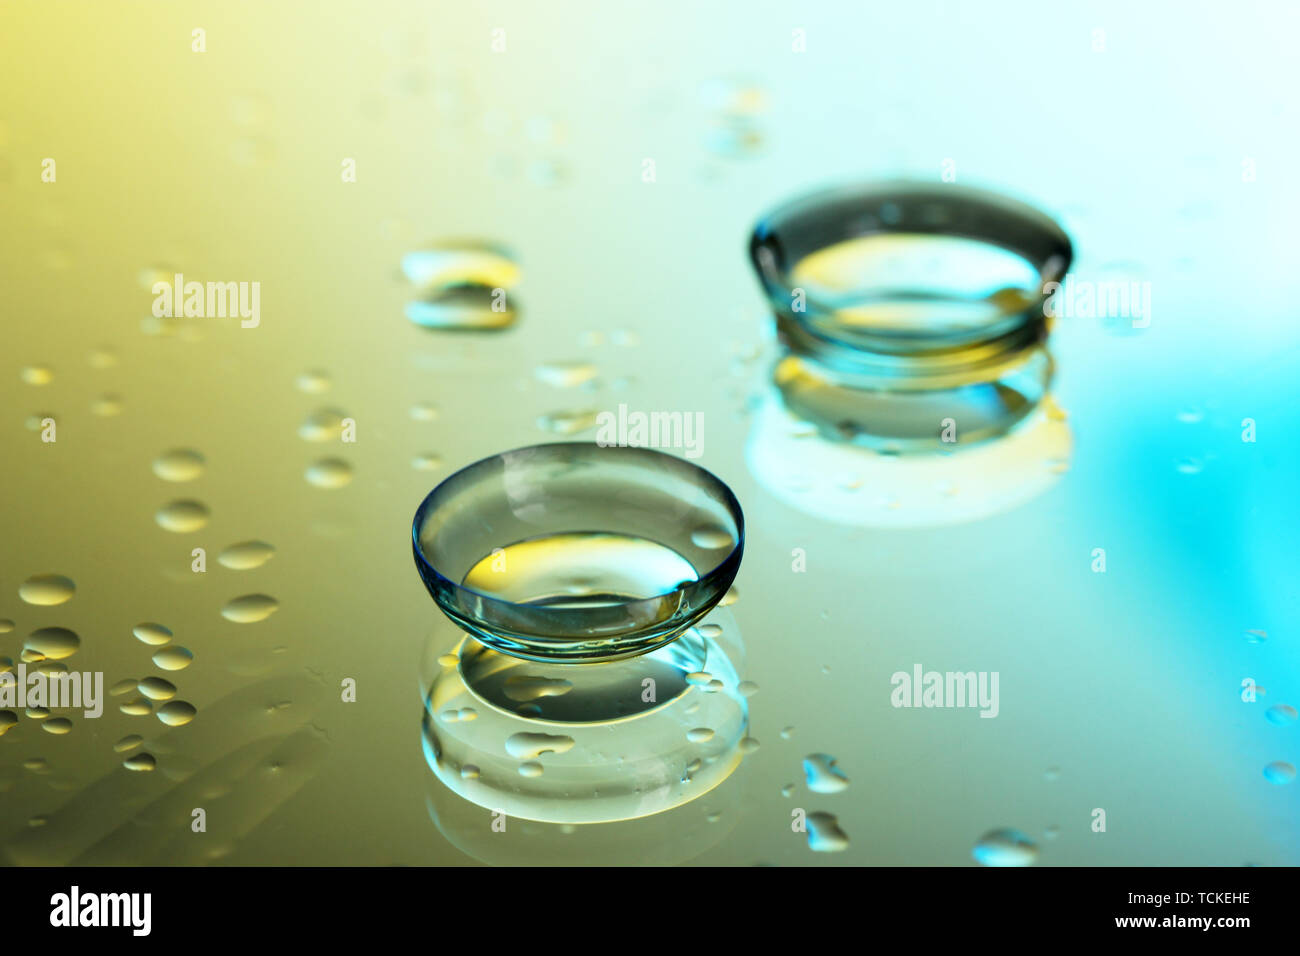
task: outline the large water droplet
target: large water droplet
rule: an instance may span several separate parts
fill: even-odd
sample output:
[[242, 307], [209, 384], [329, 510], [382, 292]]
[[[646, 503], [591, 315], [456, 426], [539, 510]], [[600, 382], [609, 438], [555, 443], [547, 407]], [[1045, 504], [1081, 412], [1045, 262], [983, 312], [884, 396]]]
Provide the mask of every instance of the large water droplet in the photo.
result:
[[152, 658], [154, 664], [161, 669], [168, 671], [178, 671], [188, 667], [193, 660], [193, 653], [184, 647], [174, 645], [166, 648], [154, 654]]
[[28, 604], [44, 606], [51, 606], [67, 603], [75, 594], [75, 583], [69, 578], [56, 574], [43, 574], [30, 577], [18, 588], [19, 597]]
[[158, 709], [157, 714], [158, 719], [168, 726], [181, 726], [187, 724], [193, 719], [197, 712], [196, 708], [190, 703], [183, 701], [170, 701]]
[[142, 623], [135, 626], [132, 630], [133, 635], [142, 642], [149, 645], [158, 646], [167, 644], [172, 638], [173, 632], [161, 624], [153, 623]]
[[819, 811], [808, 814], [806, 821], [807, 825], [807, 839], [809, 848], [816, 852], [841, 852], [849, 848], [849, 839], [846, 833], [839, 827], [837, 818], [829, 813]]
[[987, 833], [978, 840], [972, 850], [972, 855], [976, 862], [986, 866], [1007, 867], [1027, 866], [1035, 862], [1038, 852], [1038, 847], [1027, 835], [1015, 829], [997, 829]]
[[137, 682], [136, 687], [141, 695], [156, 701], [168, 700], [175, 696], [177, 689], [171, 682], [159, 677], [150, 677]]

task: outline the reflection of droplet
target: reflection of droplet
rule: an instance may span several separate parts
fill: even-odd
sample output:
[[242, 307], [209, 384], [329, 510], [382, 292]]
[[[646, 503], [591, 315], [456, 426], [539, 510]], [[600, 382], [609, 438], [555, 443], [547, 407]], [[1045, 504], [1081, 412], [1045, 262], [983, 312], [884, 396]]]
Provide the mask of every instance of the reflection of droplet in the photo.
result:
[[984, 834], [976, 843], [972, 851], [972, 855], [976, 862], [986, 866], [1007, 867], [1028, 866], [1036, 861], [1038, 850], [1037, 846], [1025, 833], [1012, 829], [997, 829]]
[[187, 724], [193, 719], [197, 712], [196, 708], [190, 703], [183, 701], [170, 701], [158, 709], [157, 714], [158, 719], [168, 726], [181, 726]]
[[1267, 765], [1264, 769], [1264, 776], [1271, 784], [1282, 785], [1291, 783], [1296, 778], [1296, 767], [1290, 763], [1283, 761], [1276, 761]]
[[152, 658], [154, 664], [161, 669], [168, 671], [177, 671], [188, 667], [193, 660], [193, 653], [184, 647], [172, 645], [154, 654]]
[[1265, 713], [1265, 717], [1272, 723], [1280, 726], [1289, 724], [1295, 722], [1297, 718], [1297, 709], [1289, 705], [1281, 704], [1270, 707]]
[[149, 645], [158, 646], [167, 644], [173, 636], [173, 632], [161, 624], [153, 623], [142, 623], [135, 626], [132, 630], [133, 635], [142, 642]]
[[223, 617], [237, 623], [250, 623], [262, 621], [278, 610], [279, 606], [277, 599], [264, 594], [250, 594], [233, 599], [224, 606], [221, 612]]
[[572, 435], [593, 428], [597, 423], [598, 413], [594, 410], [569, 410], [552, 412], [541, 416], [537, 419], [538, 427], [545, 431], [563, 435]]
[[831, 814], [819, 811], [808, 814], [806, 821], [807, 825], [807, 839], [809, 848], [816, 852], [841, 852], [849, 847], [849, 838], [839, 826], [837, 818]]
[[308, 482], [318, 487], [330, 489], [335, 489], [345, 486], [351, 482], [353, 475], [352, 466], [347, 462], [338, 458], [328, 458], [316, 462], [307, 469], [305, 476]]
[[205, 460], [200, 453], [192, 449], [173, 449], [162, 454], [151, 464], [155, 475], [167, 481], [182, 482], [193, 480], [199, 477], [203, 472]]
[[156, 766], [156, 760], [151, 754], [145, 753], [139, 753], [128, 758], [122, 763], [125, 768], [132, 771], [145, 772], [154, 770]]
[[505, 752], [516, 759], [530, 760], [548, 752], [565, 753], [574, 746], [574, 739], [566, 735], [554, 735], [542, 733], [524, 733], [512, 734], [505, 742]]
[[29, 604], [41, 606], [52, 606], [62, 604], [72, 599], [76, 589], [75, 584], [70, 578], [55, 574], [41, 574], [29, 578], [19, 587], [18, 592], [21, 599]]
[[66, 628], [58, 627], [45, 627], [32, 632], [24, 643], [24, 647], [52, 660], [58, 660], [72, 656], [80, 648], [81, 640], [76, 633]]
[[218, 554], [218, 562], [228, 568], [236, 570], [247, 570], [259, 567], [271, 559], [275, 553], [275, 547], [265, 542], [257, 540], [248, 540], [231, 545]]
[[836, 765], [836, 758], [824, 753], [816, 753], [804, 757], [803, 768], [807, 785], [810, 791], [825, 794], [842, 792], [848, 788], [849, 780]]
[[206, 525], [210, 516], [210, 511], [203, 503], [193, 500], [177, 500], [166, 505], [156, 513], [155, 520], [163, 529], [177, 533], [186, 533], [199, 530]]

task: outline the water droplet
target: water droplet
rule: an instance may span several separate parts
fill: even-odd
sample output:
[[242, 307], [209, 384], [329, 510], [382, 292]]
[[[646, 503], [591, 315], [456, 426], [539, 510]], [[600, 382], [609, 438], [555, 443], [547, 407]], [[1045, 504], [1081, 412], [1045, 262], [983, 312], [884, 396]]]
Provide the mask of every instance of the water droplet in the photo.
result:
[[431, 453], [425, 453], [415, 456], [412, 460], [412, 467], [418, 471], [434, 471], [441, 467], [442, 463], [441, 459], [437, 454]]
[[60, 627], [47, 627], [33, 631], [24, 643], [24, 648], [35, 652], [44, 658], [59, 660], [72, 656], [79, 649], [81, 641], [78, 635], [69, 629]]
[[513, 253], [504, 246], [496, 243], [474, 240], [460, 240], [431, 243], [404, 256], [401, 262], [401, 271], [410, 282], [421, 287], [475, 285], [490, 288], [510, 288], [518, 283], [521, 271]]
[[124, 714], [131, 716], [144, 716], [152, 713], [153, 709], [152, 704], [147, 700], [141, 697], [138, 697], [119, 706], [119, 710]]
[[743, 696], [747, 698], [753, 696], [759, 689], [757, 683], [747, 680], [739, 683], [736, 690]]
[[598, 411], [588, 410], [570, 410], [553, 412], [540, 416], [537, 420], [538, 427], [545, 431], [563, 435], [573, 435], [592, 428], [597, 424]]
[[685, 675], [685, 679], [690, 685], [701, 686], [706, 685], [713, 677], [707, 672], [703, 671], [689, 672]]
[[828, 754], [817, 753], [806, 756], [803, 760], [803, 768], [807, 787], [812, 792], [826, 794], [842, 792], [848, 788], [849, 780], [836, 765], [836, 759]]
[[795, 785], [791, 783], [787, 783], [780, 788], [780, 792], [782, 797], [788, 798], [792, 797], [795, 791]]
[[1048, 767], [1044, 774], [1045, 778], [1048, 782], [1054, 782], [1059, 779], [1060, 773], [1059, 767]]
[[793, 735], [795, 731], [794, 726], [785, 726], [780, 732], [781, 739], [790, 739]]
[[51, 606], [62, 604], [72, 599], [76, 589], [75, 584], [70, 578], [55, 574], [43, 574], [30, 577], [19, 587], [18, 592], [21, 599], [30, 605]]
[[704, 727], [690, 729], [687, 733], [687, 740], [692, 743], [705, 743], [711, 740], [714, 736], [714, 730]]
[[1192, 406], [1181, 409], [1177, 414], [1176, 418], [1179, 422], [1187, 424], [1195, 424], [1203, 421], [1203, 413], [1200, 408]]
[[732, 535], [723, 528], [715, 526], [703, 526], [692, 531], [691, 540], [697, 547], [710, 550], [715, 550], [732, 547], [735, 541]]
[[473, 779], [478, 779], [481, 773], [480, 768], [472, 764], [467, 764], [461, 767], [460, 774], [461, 778], [466, 780]]
[[459, 655], [452, 653], [440, 655], [437, 659], [437, 663], [441, 666], [446, 668], [455, 667], [459, 662]]
[[196, 531], [204, 527], [209, 522], [210, 510], [203, 503], [193, 500], [176, 500], [168, 504], [156, 513], [155, 518], [158, 525], [166, 530], [177, 533], [186, 533]]
[[199, 452], [191, 449], [172, 449], [159, 456], [152, 464], [153, 472], [161, 479], [173, 482], [184, 482], [193, 480], [202, 475], [206, 461]]
[[540, 381], [551, 386], [561, 388], [577, 387], [595, 380], [598, 374], [598, 368], [590, 362], [571, 361], [569, 362], [554, 362], [538, 365], [534, 370], [535, 377]]
[[1296, 767], [1290, 763], [1283, 761], [1276, 761], [1267, 765], [1263, 772], [1266, 779], [1277, 786], [1291, 783], [1296, 778]]
[[121, 696], [125, 694], [134, 692], [137, 688], [138, 682], [134, 679], [125, 679], [117, 682], [109, 689], [110, 696]]
[[412, 420], [424, 422], [433, 421], [438, 418], [438, 411], [436, 407], [429, 403], [417, 403], [411, 407], [409, 414]]
[[161, 669], [168, 671], [178, 671], [188, 667], [193, 660], [193, 653], [184, 647], [172, 645], [154, 654], [152, 658], [154, 664]]
[[323, 442], [341, 439], [344, 426], [342, 421], [348, 417], [346, 413], [334, 408], [324, 408], [311, 413], [298, 428], [298, 435], [306, 441], [315, 442]]
[[1260, 644], [1267, 640], [1267, 632], [1262, 630], [1248, 630], [1245, 632], [1247, 643], [1253, 644]]
[[1009, 867], [1028, 866], [1036, 861], [1038, 850], [1037, 846], [1025, 833], [1012, 829], [997, 829], [987, 833], [978, 840], [972, 850], [972, 857], [983, 866]]
[[91, 413], [99, 417], [111, 417], [121, 414], [123, 407], [121, 396], [112, 394], [105, 394], [96, 399], [90, 406]]
[[265, 594], [248, 594], [233, 599], [224, 606], [221, 612], [223, 617], [237, 623], [251, 623], [264, 620], [279, 609], [279, 605], [277, 600]]
[[20, 370], [20, 379], [26, 384], [34, 386], [43, 386], [49, 384], [53, 379], [53, 373], [50, 368], [43, 366], [28, 366]]
[[1282, 704], [1269, 707], [1265, 714], [1266, 718], [1272, 723], [1276, 725], [1283, 726], [1295, 722], [1297, 718], [1297, 709], [1289, 705]]
[[518, 771], [521, 776], [532, 778], [538, 777], [542, 775], [544, 771], [543, 767], [540, 763], [533, 761], [523, 763], [519, 766]]
[[2, 736], [19, 722], [15, 711], [6, 709], [7, 710], [0, 710], [0, 736]]
[[353, 471], [352, 466], [342, 459], [334, 458], [328, 458], [316, 462], [307, 469], [305, 476], [308, 482], [318, 487], [330, 489], [335, 489], [345, 486], [350, 483], [353, 477]]
[[187, 724], [195, 717], [197, 710], [192, 704], [184, 701], [175, 700], [167, 703], [158, 709], [157, 716], [160, 721], [169, 726], [181, 726]]
[[301, 373], [296, 380], [296, 386], [299, 391], [308, 394], [320, 394], [328, 390], [331, 385], [331, 379], [328, 373], [322, 370], [312, 369]]
[[123, 753], [133, 749], [139, 746], [143, 743], [143, 738], [139, 735], [132, 734], [123, 737], [113, 745], [114, 752]]
[[700, 635], [706, 638], [718, 638], [722, 633], [722, 629], [720, 625], [714, 624], [699, 625], [697, 629]]
[[829, 813], [818, 811], [807, 815], [807, 839], [809, 848], [816, 852], [841, 852], [849, 847], [849, 838], [839, 826], [837, 818]]
[[12, 619], [0, 619], [0, 634], [8, 633], [13, 631], [16, 625]]
[[458, 331], [499, 331], [511, 327], [519, 317], [514, 302], [514, 296], [506, 293], [505, 288], [474, 285], [459, 285], [426, 293], [418, 299], [408, 302], [405, 308], [405, 315], [413, 324], [429, 330]]
[[554, 735], [542, 733], [530, 733], [524, 732], [511, 735], [505, 742], [505, 752], [516, 759], [530, 760], [548, 752], [565, 753], [574, 746], [574, 739], [566, 735]]
[[155, 623], [142, 623], [135, 626], [132, 630], [133, 635], [142, 642], [149, 645], [158, 646], [167, 644], [173, 638], [173, 632], [165, 626]]
[[171, 682], [159, 677], [150, 677], [137, 682], [135, 686], [139, 693], [154, 701], [168, 700], [175, 696], [177, 689]]
[[725, 607], [735, 603], [739, 598], [740, 595], [738, 590], [733, 584], [718, 602], [718, 607]]
[[1176, 469], [1179, 473], [1187, 475], [1194, 475], [1199, 473], [1203, 470], [1203, 465], [1201, 461], [1191, 457], [1181, 459], [1176, 465]]
[[249, 570], [262, 566], [276, 554], [274, 546], [259, 540], [248, 540], [231, 545], [218, 554], [218, 562], [225, 567], [235, 570]]
[[123, 762], [123, 766], [128, 770], [140, 772], [146, 772], [154, 770], [156, 766], [156, 760], [151, 754], [142, 752], [128, 758]]
[[758, 739], [750, 736], [746, 736], [739, 742], [739, 748], [742, 753], [748, 754], [756, 752], [761, 746]]
[[1060, 830], [1059, 825], [1050, 825], [1045, 828], [1044, 835], [1047, 840], [1054, 840], [1059, 836]]
[[67, 718], [50, 718], [41, 724], [43, 730], [54, 735], [63, 735], [72, 731], [72, 721]]

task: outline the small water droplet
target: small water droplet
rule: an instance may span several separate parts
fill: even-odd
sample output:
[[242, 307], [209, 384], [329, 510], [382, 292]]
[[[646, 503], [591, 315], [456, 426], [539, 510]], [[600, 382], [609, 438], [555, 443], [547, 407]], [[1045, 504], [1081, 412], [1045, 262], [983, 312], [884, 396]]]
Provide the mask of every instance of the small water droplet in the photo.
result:
[[700, 635], [706, 638], [718, 638], [722, 633], [722, 629], [720, 625], [714, 624], [699, 625], [697, 629]]
[[1268, 635], [1266, 631], [1252, 629], [1245, 632], [1247, 643], [1254, 644], [1260, 644], [1267, 640]]
[[310, 413], [297, 430], [299, 435], [304, 440], [317, 443], [341, 439], [344, 426], [344, 419], [348, 417], [346, 413], [335, 408], [322, 408]]
[[47, 627], [33, 631], [24, 643], [24, 649], [33, 651], [45, 658], [59, 660], [72, 656], [80, 648], [81, 640], [77, 634], [69, 629], [60, 627]]
[[328, 390], [331, 385], [331, 378], [327, 372], [317, 369], [303, 371], [296, 379], [296, 386], [299, 391], [308, 394], [320, 394]]
[[353, 477], [353, 470], [350, 464], [340, 458], [328, 458], [316, 462], [307, 469], [305, 476], [308, 482], [318, 487], [330, 489], [335, 489], [345, 486], [350, 483]]
[[743, 696], [747, 698], [753, 696], [759, 689], [757, 683], [747, 680], [739, 683], [736, 690]]
[[412, 420], [424, 422], [436, 420], [438, 416], [438, 411], [436, 407], [429, 403], [417, 403], [411, 407], [409, 414]]
[[150, 677], [137, 682], [135, 686], [139, 693], [152, 700], [157, 701], [168, 700], [175, 696], [177, 689], [171, 682], [159, 677]]
[[537, 420], [538, 427], [545, 431], [563, 435], [572, 435], [593, 428], [597, 424], [598, 412], [589, 410], [571, 410], [551, 412], [540, 416]]
[[34, 386], [41, 386], [48, 385], [53, 379], [53, 373], [50, 368], [43, 366], [28, 366], [20, 370], [20, 380], [26, 384]]
[[711, 740], [714, 736], [714, 732], [711, 728], [700, 727], [690, 729], [687, 733], [687, 740], [692, 743], [705, 743]]
[[123, 704], [119, 707], [120, 712], [129, 716], [144, 716], [152, 713], [153, 707], [149, 701], [141, 697], [136, 698]]
[[50, 718], [42, 723], [42, 729], [47, 732], [56, 735], [63, 735], [71, 732], [73, 725], [71, 720], [67, 718]]
[[167, 703], [158, 709], [157, 716], [160, 721], [169, 726], [181, 726], [187, 724], [193, 719], [197, 712], [196, 708], [189, 702], [175, 700]]
[[1059, 779], [1060, 773], [1059, 767], [1051, 766], [1045, 772], [1045, 779], [1049, 782], [1054, 782]]
[[803, 758], [803, 768], [807, 787], [812, 792], [826, 794], [842, 792], [848, 788], [849, 780], [836, 765], [836, 758], [824, 753], [814, 753]]
[[436, 331], [499, 331], [509, 328], [517, 321], [518, 313], [513, 294], [507, 294], [506, 288], [472, 284], [439, 288], [407, 303], [404, 310], [407, 319], [421, 328]]
[[142, 745], [144, 739], [139, 735], [131, 734], [123, 737], [113, 745], [114, 752], [123, 753]]
[[223, 566], [235, 570], [249, 570], [262, 566], [276, 554], [274, 546], [259, 540], [248, 540], [231, 545], [219, 553], [217, 561]]
[[781, 739], [790, 739], [793, 735], [795, 731], [794, 726], [785, 726], [780, 732]]
[[740, 594], [738, 589], [734, 585], [727, 590], [716, 606], [725, 607], [735, 603], [738, 601]]
[[542, 775], [544, 771], [543, 767], [539, 762], [533, 761], [523, 763], [519, 766], [518, 771], [521, 776], [532, 778], [538, 777]]
[[715, 526], [703, 526], [692, 530], [691, 540], [696, 546], [704, 549], [713, 550], [732, 547], [735, 541], [732, 535], [723, 528]]
[[577, 387], [596, 379], [599, 370], [593, 363], [579, 361], [545, 363], [535, 367], [534, 374], [537, 380], [557, 388]]
[[1276, 761], [1267, 765], [1263, 772], [1266, 779], [1277, 786], [1291, 783], [1296, 778], [1296, 767], [1290, 763], [1283, 761]]
[[1297, 718], [1297, 710], [1293, 706], [1282, 704], [1270, 707], [1265, 713], [1266, 719], [1276, 725], [1283, 726], [1295, 722]]
[[460, 774], [461, 778], [466, 780], [473, 779], [478, 779], [481, 773], [480, 768], [472, 764], [467, 764], [461, 767]]
[[279, 604], [277, 600], [265, 594], [248, 594], [233, 599], [224, 606], [221, 612], [222, 616], [231, 621], [238, 623], [251, 623], [264, 620], [279, 609]]
[[113, 394], [104, 394], [91, 403], [90, 409], [93, 414], [99, 417], [111, 417], [121, 414], [124, 405], [120, 396]]
[[70, 578], [56, 574], [42, 574], [30, 577], [19, 587], [18, 594], [23, 601], [29, 604], [41, 606], [53, 606], [62, 604], [72, 599], [76, 590], [75, 584]]
[[976, 843], [972, 850], [972, 857], [983, 866], [1010, 867], [1028, 866], [1036, 861], [1038, 850], [1037, 846], [1025, 833], [1012, 829], [997, 829], [984, 834]]
[[186, 482], [196, 479], [202, 475], [206, 461], [200, 453], [192, 449], [172, 449], [157, 457], [152, 464], [152, 471], [161, 479], [173, 482]]
[[418, 471], [434, 471], [438, 469], [442, 466], [441, 458], [435, 453], [427, 452], [415, 456], [412, 460], [412, 467]]
[[780, 792], [782, 797], [788, 798], [792, 797], [796, 789], [795, 785], [791, 783], [787, 783], [780, 788]]
[[1201, 461], [1191, 457], [1181, 459], [1176, 465], [1176, 469], [1179, 473], [1187, 475], [1194, 475], [1199, 473], [1203, 470], [1203, 465]]
[[158, 511], [155, 516], [157, 524], [166, 530], [176, 533], [186, 533], [196, 531], [204, 527], [209, 520], [210, 512], [207, 506], [198, 501], [185, 499], [171, 502]]
[[152, 658], [154, 664], [161, 669], [168, 671], [178, 671], [188, 667], [193, 660], [194, 654], [184, 647], [172, 645], [154, 654]]
[[829, 813], [818, 811], [807, 815], [807, 839], [809, 848], [816, 852], [841, 852], [849, 848], [849, 839], [846, 833], [839, 827], [837, 818]]
[[158, 646], [167, 644], [173, 638], [173, 632], [165, 626], [155, 623], [142, 623], [135, 626], [132, 630], [133, 635], [142, 642], [149, 645]]
[[532, 701], [546, 697], [562, 696], [570, 691], [574, 685], [570, 680], [526, 675], [508, 677], [503, 686], [503, 692], [510, 700], [520, 702]]
[[146, 772], [154, 770], [156, 766], [156, 760], [150, 753], [142, 753], [134, 755], [124, 760], [123, 765], [128, 770], [139, 772]]
[[742, 753], [748, 754], [756, 752], [760, 747], [760, 741], [756, 738], [750, 736], [746, 736], [739, 742], [739, 748]]

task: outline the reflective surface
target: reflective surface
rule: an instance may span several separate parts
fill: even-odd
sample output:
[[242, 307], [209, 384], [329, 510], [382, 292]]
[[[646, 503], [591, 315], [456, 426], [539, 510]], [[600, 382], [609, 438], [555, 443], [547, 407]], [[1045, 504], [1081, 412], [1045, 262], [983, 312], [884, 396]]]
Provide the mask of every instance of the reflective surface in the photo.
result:
[[[0, 622], [0, 656], [39, 666], [104, 672], [104, 715], [18, 709], [0, 740], [0, 846], [12, 862], [447, 864], [571, 861], [707, 863], [977, 865], [976, 858], [1056, 864], [1298, 864], [1296, 782], [1297, 724], [1269, 720], [1269, 707], [1300, 703], [1295, 576], [1298, 346], [1290, 162], [1297, 152], [1288, 31], [1224, 14], [1212, 30], [1174, 7], [1100, 6], [1092, 16], [1026, 4], [997, 15], [965, 6], [819, 7], [793, 15], [760, 9], [507, 5], [491, 12], [381, 3], [315, 17], [307, 5], [59, 5], [7, 2], [0, 73], [0, 280], [7, 311], [0, 361]], [[752, 754], [714, 791], [664, 814], [587, 828], [513, 820], [496, 833], [490, 812], [453, 794], [430, 771], [421, 748], [420, 660], [441, 617], [411, 571], [411, 509], [442, 476], [507, 447], [595, 437], [597, 412], [703, 413], [702, 464], [737, 492], [748, 535], [732, 613], [745, 641]], [[768, 309], [747, 259], [748, 230], [772, 203], [830, 183], [902, 174], [940, 180], [951, 158], [958, 179], [1013, 193], [1061, 219], [1075, 243], [1077, 281], [1150, 284], [1149, 310], [1095, 311], [1077, 285], [1052, 333], [1058, 427], [990, 463], [997, 441], [924, 461], [881, 454], [843, 466], [816, 427], [804, 439], [764, 428], [776, 358]], [[261, 282], [261, 320], [154, 317], [152, 282], [180, 271], [196, 281]], [[892, 676], [923, 670], [999, 673], [1000, 709], [893, 707]], [[402, 271], [409, 254], [468, 240], [508, 251], [519, 272]], [[851, 783], [838, 793], [809, 790], [803, 760], [826, 753]], [[501, 326], [440, 332], [411, 319], [410, 303], [447, 294], [432, 322]], [[260, 565], [217, 557], [250, 540], [274, 549]], [[158, 669], [152, 656], [174, 644], [194, 654], [182, 671]], [[36, 604], [19, 595], [26, 581], [49, 574], [75, 582], [75, 593], [41, 582]], [[193, 705], [194, 719], [172, 727], [156, 715], [172, 699]], [[1030, 82], [1026, 62], [1050, 62], [1051, 83]], [[148, 697], [145, 678], [170, 681], [172, 698]], [[207, 29], [208, 53], [190, 51], [194, 26]], [[195, 807], [208, 811], [203, 838], [189, 830]], [[508, 312], [492, 312], [491, 288], [505, 288]], [[57, 182], [40, 181], [43, 158], [57, 159]], [[790, 51], [792, 28], [806, 31], [806, 53]], [[491, 52], [496, 27], [507, 29], [507, 53]], [[356, 159], [357, 182], [341, 181], [343, 159]], [[790, 826], [803, 810], [815, 841]]]

